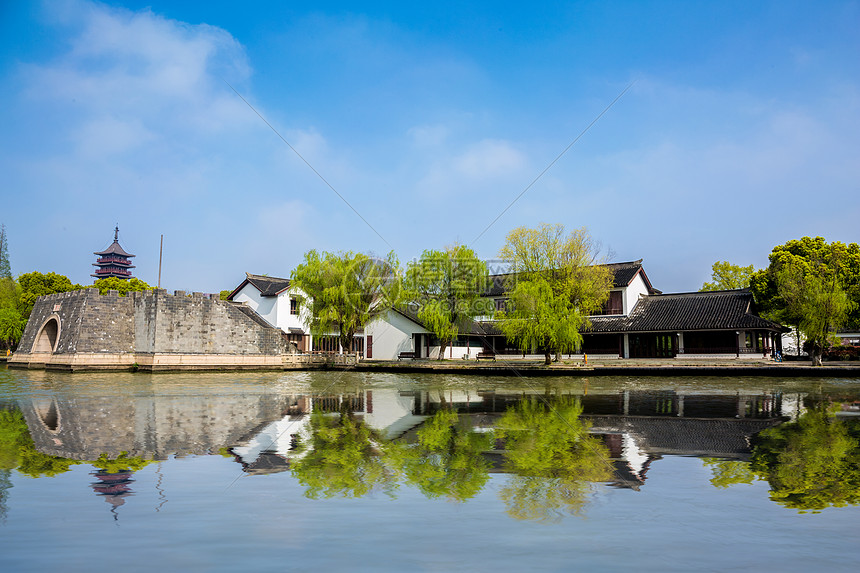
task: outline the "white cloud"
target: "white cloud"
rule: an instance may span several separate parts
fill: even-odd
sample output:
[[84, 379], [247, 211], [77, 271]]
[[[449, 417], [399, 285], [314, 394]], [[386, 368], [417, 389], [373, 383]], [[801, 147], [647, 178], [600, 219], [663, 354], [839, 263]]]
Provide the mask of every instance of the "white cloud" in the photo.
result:
[[24, 73], [29, 88], [25, 92], [31, 100], [67, 105], [74, 101], [74, 115], [85, 121], [100, 122], [109, 117], [123, 122], [128, 117], [133, 117], [152, 132], [213, 130], [251, 120], [244, 105], [223, 83], [221, 78], [234, 84], [241, 83], [249, 77], [250, 69], [242, 46], [226, 31], [207, 25], [190, 25], [161, 17], [149, 11], [136, 12], [83, 2], [69, 2], [60, 13], [57, 24], [71, 33], [69, 50], [49, 63], [25, 65]]
[[87, 159], [98, 160], [104, 159], [116, 154], [120, 154], [139, 146], [145, 145], [156, 139], [156, 135], [149, 130], [135, 117], [125, 121], [113, 117], [103, 116], [95, 118], [79, 129], [74, 135], [77, 140], [77, 148], [80, 154]]
[[527, 163], [526, 157], [508, 141], [491, 139], [485, 139], [471, 146], [463, 153], [454, 159], [453, 163], [459, 173], [467, 177], [480, 180], [495, 179], [506, 177], [521, 170]]
[[412, 139], [413, 143], [417, 146], [422, 148], [439, 146], [444, 144], [450, 133], [450, 129], [444, 125], [423, 125], [410, 128], [407, 133]]

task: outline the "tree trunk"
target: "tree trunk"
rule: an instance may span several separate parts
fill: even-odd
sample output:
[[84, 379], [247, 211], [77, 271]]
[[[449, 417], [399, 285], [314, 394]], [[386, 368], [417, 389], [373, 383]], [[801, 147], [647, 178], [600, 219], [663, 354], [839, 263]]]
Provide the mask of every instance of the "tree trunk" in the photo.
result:
[[822, 353], [818, 350], [814, 350], [812, 354], [812, 366], [822, 366]]
[[438, 360], [442, 360], [444, 357], [444, 353], [447, 347], [447, 341], [442, 340], [444, 341], [440, 341], [440, 351], [439, 355]]
[[802, 352], [801, 345], [801, 334], [799, 328], [799, 326], [794, 326], [796, 338], [796, 353], [798, 358], [800, 358]]
[[552, 357], [551, 353], [549, 350], [545, 351], [545, 365], [547, 366], [551, 365], [552, 361]]

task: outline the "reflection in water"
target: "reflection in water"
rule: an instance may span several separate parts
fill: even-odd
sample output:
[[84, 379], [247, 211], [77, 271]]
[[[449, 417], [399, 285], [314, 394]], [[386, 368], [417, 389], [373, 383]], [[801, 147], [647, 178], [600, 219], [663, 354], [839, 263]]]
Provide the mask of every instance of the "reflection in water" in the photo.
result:
[[489, 450], [491, 443], [491, 434], [472, 431], [456, 412], [441, 408], [419, 428], [416, 434], [416, 440], [411, 444], [404, 440], [395, 443], [392, 449], [392, 465], [398, 469], [407, 484], [417, 487], [422, 493], [431, 498], [442, 496], [454, 501], [464, 501], [479, 493], [488, 480], [491, 463], [484, 454]]
[[359, 497], [377, 489], [391, 494], [396, 485], [395, 475], [384, 461], [383, 451], [386, 447], [378, 433], [353, 415], [348, 406], [344, 405], [336, 415], [327, 414], [322, 410], [315, 410], [310, 419], [307, 443], [299, 446], [300, 457], [292, 463], [292, 473], [307, 489], [305, 495], [310, 498], [329, 497]]
[[745, 461], [729, 460], [725, 460], [717, 458], [706, 457], [702, 459], [706, 467], [710, 468], [712, 475], [710, 482], [714, 487], [723, 489], [736, 484], [750, 484], [757, 478], [749, 463]]
[[860, 504], [860, 425], [855, 417], [842, 419], [835, 416], [835, 410], [824, 407], [818, 407], [809, 410], [795, 422], [787, 423], [763, 432], [756, 438], [752, 459], [752, 468], [761, 479], [767, 480], [771, 488], [771, 499], [784, 506], [804, 511], [808, 510], [819, 511], [825, 508]]
[[[8, 470], [34, 477], [56, 475], [85, 462], [98, 469], [92, 490], [111, 504], [113, 515], [131, 493], [132, 473], [171, 455], [221, 453], [240, 463], [244, 472], [254, 475], [290, 471], [310, 498], [359, 497], [378, 490], [392, 496], [399, 486], [414, 487], [428, 497], [464, 502], [483, 490], [493, 474], [505, 474], [499, 493], [512, 517], [546, 522], [581, 512], [597, 482], [630, 489], [641, 489], [653, 464], [668, 454], [703, 457], [716, 487], [767, 479], [773, 500], [790, 508], [811, 509], [858, 503], [858, 430], [820, 410], [809, 394], [739, 389], [705, 391], [694, 388], [632, 387], [621, 383], [585, 386], [567, 382], [518, 387], [485, 381], [483, 388], [452, 379], [444, 389], [402, 377], [387, 385], [374, 385], [362, 377], [336, 392], [327, 378], [302, 388], [261, 384], [209, 391], [205, 385], [175, 387], [153, 385], [133, 392], [55, 391], [46, 383], [12, 408], [0, 409], [0, 518], [9, 495]], [[166, 502], [158, 470], [159, 508]], [[847, 395], [846, 404], [857, 403], [857, 395]], [[761, 432], [753, 452], [749, 440]]]
[[132, 477], [133, 473], [127, 470], [114, 472], [108, 472], [104, 470], [99, 470], [91, 474], [98, 480], [90, 485], [97, 496], [103, 496], [106, 502], [111, 505], [111, 512], [114, 517], [114, 521], [118, 520], [118, 516], [117, 509], [125, 503], [125, 498], [134, 494], [129, 485], [135, 481]]
[[6, 468], [0, 468], [0, 524], [5, 523], [8, 512], [8, 506], [7, 502], [9, 494], [9, 491], [12, 487], [10, 476], [11, 474], [11, 470]]
[[581, 420], [582, 406], [578, 399], [567, 396], [548, 399], [528, 398], [511, 407], [498, 422], [496, 433], [498, 440], [504, 444], [504, 468], [515, 475], [499, 493], [512, 517], [542, 521], [556, 521], [563, 512], [577, 514], [587, 501], [592, 483], [608, 481], [613, 474], [608, 451], [600, 441], [587, 433], [588, 423]]

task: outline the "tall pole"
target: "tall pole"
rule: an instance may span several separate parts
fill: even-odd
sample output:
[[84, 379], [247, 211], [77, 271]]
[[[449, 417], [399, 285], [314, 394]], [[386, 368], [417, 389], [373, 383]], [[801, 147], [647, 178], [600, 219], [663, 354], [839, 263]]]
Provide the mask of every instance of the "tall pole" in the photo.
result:
[[159, 254], [158, 280], [158, 287], [160, 290], [161, 284], [161, 272], [162, 264], [163, 242], [163, 234], [161, 234]]

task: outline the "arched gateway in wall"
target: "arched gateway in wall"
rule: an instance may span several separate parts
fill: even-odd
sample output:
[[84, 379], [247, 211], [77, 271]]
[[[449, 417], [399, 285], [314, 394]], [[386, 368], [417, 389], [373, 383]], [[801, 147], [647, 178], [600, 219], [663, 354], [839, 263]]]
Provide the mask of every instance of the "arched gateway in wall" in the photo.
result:
[[55, 351], [59, 337], [60, 329], [60, 323], [58, 315], [52, 315], [45, 321], [36, 337], [32, 351], [34, 353], [44, 353], [51, 354]]

